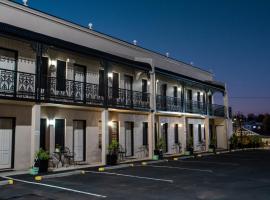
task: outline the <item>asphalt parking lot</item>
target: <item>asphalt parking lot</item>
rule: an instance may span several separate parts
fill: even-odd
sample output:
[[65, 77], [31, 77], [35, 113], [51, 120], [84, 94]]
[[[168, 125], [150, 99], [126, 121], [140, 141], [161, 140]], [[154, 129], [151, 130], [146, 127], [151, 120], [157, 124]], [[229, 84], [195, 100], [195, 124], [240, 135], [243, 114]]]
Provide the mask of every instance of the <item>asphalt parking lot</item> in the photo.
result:
[[180, 160], [171, 160], [167, 162], [155, 163], [144, 165], [138, 164], [133, 167], [120, 169], [108, 170], [104, 172], [99, 172], [93, 169], [86, 169], [84, 174], [79, 174], [63, 177], [44, 179], [39, 182], [34, 181], [33, 177], [24, 175], [18, 176], [12, 176], [15, 180], [13, 185], [0, 186], [0, 199], [34, 199], [38, 200], [53, 199], [125, 199], [131, 200], [136, 199], [208, 199], [255, 199], [270, 199], [270, 151], [264, 150], [257, 150], [255, 151], [234, 152], [230, 153]]

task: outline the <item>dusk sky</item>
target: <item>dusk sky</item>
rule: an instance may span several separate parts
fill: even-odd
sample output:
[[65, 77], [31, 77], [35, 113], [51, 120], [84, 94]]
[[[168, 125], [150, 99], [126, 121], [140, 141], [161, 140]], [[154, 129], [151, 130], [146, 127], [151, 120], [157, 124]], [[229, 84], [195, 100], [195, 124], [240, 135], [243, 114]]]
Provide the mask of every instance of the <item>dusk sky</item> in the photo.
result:
[[171, 57], [187, 62], [204, 69], [213, 71], [216, 79], [220, 81], [226, 82], [229, 90], [230, 104], [233, 108], [234, 112], [240, 111], [244, 113], [261, 113], [270, 112], [270, 0], [264, 0], [153, 0], [78, 0], [74, 1], [68, 0], [29, 0], [29, 6], [82, 25], [87, 26], [89, 22], [93, 22], [93, 29], [127, 41], [132, 42], [135, 38], [138, 42], [138, 45], [164, 54], [169, 51]]

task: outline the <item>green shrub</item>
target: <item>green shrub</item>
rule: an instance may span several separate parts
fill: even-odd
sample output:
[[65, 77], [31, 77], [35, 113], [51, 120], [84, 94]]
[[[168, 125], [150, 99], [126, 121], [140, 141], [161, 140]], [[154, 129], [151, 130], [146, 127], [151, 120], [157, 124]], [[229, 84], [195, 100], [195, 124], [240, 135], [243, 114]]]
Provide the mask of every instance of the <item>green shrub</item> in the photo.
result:
[[36, 152], [36, 155], [35, 155], [38, 160], [49, 160], [50, 154], [49, 156], [49, 152], [46, 151], [41, 148]]

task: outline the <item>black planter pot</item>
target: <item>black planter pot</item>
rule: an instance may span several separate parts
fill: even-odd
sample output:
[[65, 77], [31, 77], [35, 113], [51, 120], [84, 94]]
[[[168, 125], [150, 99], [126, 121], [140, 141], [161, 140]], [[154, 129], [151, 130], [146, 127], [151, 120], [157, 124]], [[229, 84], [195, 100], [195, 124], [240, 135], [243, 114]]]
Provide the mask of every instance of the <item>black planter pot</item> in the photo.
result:
[[118, 158], [117, 154], [107, 154], [107, 165], [117, 165], [117, 162]]
[[48, 171], [48, 160], [39, 160], [39, 173], [47, 173]]
[[161, 161], [163, 158], [163, 151], [161, 150], [155, 149], [154, 151], [154, 155], [157, 155]]
[[193, 155], [194, 151], [193, 147], [189, 147], [188, 150], [190, 153], [190, 155]]

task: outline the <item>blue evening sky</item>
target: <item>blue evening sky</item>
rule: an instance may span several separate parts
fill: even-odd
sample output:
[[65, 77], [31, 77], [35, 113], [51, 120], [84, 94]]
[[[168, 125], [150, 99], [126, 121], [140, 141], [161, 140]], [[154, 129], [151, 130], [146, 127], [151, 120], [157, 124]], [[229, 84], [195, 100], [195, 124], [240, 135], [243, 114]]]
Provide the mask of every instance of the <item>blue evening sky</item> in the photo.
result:
[[161, 53], [170, 52], [170, 56], [189, 63], [193, 61], [194, 65], [214, 72], [215, 79], [226, 82], [229, 90], [230, 102], [233, 108], [234, 112], [239, 111], [246, 113], [252, 112], [259, 113], [270, 112], [270, 0], [264, 0], [146, 0], [33, 0], [29, 0], [29, 6], [85, 26], [92, 21], [94, 30], [102, 32], [127, 41], [132, 42], [135, 38], [139, 45]]

